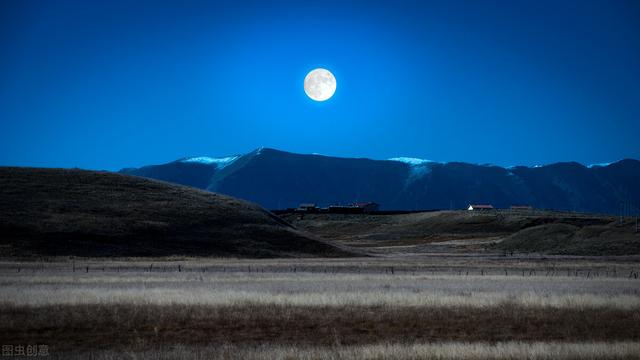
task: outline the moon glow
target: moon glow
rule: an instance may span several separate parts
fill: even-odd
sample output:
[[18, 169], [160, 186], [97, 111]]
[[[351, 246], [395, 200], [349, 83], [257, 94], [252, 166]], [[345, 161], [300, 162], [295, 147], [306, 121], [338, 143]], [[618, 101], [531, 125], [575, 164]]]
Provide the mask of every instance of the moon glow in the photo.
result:
[[305, 92], [312, 100], [319, 101], [326, 101], [334, 95], [336, 88], [336, 79], [330, 71], [322, 68], [318, 68], [309, 72], [304, 79], [304, 88]]

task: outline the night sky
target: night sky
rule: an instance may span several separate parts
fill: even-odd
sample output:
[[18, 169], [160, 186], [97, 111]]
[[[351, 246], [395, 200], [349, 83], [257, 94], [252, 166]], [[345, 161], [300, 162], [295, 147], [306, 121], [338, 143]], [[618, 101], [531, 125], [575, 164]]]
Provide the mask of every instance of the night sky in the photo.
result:
[[[640, 158], [640, 1], [391, 1], [381, 2], [227, 1], [68, 1], [4, 0], [0, 2], [0, 165], [75, 167], [116, 170], [123, 167], [162, 163], [188, 156], [218, 156], [245, 153], [262, 146], [294, 152], [381, 159], [406, 156], [442, 161], [533, 165], [572, 160], [586, 164], [616, 161], [623, 158]], [[319, 66], [331, 70], [338, 81], [335, 96], [326, 102], [314, 102], [305, 95], [302, 85], [306, 73]]]

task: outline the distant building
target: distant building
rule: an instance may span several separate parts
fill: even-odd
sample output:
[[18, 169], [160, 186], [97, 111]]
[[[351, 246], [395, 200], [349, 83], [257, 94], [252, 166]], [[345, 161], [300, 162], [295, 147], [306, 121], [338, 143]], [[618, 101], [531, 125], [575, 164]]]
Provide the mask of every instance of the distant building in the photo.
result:
[[328, 212], [333, 213], [353, 214], [357, 214], [370, 213], [378, 210], [379, 204], [372, 202], [358, 202], [348, 205], [332, 205], [328, 207]]
[[513, 205], [509, 208], [512, 210], [517, 211], [529, 211], [533, 210], [533, 207], [529, 205]]
[[354, 203], [353, 206], [362, 209], [363, 214], [364, 213], [369, 213], [374, 211], [378, 211], [380, 205], [374, 202], [357, 202], [359, 203]]
[[485, 211], [494, 210], [494, 208], [492, 205], [488, 204], [470, 204], [467, 209], [467, 210], [472, 211]]
[[301, 203], [297, 209], [295, 210], [298, 212], [308, 212], [306, 213], [316, 212], [319, 210], [315, 203]]

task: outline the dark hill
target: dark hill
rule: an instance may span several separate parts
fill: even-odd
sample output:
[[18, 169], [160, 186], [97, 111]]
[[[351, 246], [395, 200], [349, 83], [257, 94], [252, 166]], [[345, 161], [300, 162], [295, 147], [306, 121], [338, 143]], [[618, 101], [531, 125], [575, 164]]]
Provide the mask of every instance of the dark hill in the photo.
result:
[[165, 256], [170, 255], [256, 257], [329, 256], [344, 256], [349, 254], [328, 243], [296, 230], [280, 219], [256, 205], [231, 197], [171, 184], [113, 173], [77, 170], [2, 167], [0, 173], [0, 256], [76, 255], [81, 256]]

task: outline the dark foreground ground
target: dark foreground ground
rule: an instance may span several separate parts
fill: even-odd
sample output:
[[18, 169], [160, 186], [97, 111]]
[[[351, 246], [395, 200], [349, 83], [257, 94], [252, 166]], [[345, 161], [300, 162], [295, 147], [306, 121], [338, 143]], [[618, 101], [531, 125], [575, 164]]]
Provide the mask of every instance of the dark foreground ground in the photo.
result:
[[636, 257], [478, 256], [463, 255], [336, 259], [242, 260], [176, 258], [172, 259], [72, 260], [59, 259], [46, 263], [5, 261], [0, 263], [0, 338], [7, 344], [45, 344], [53, 358], [231, 359], [296, 359], [300, 358], [369, 359], [636, 359], [640, 353], [640, 267]]

